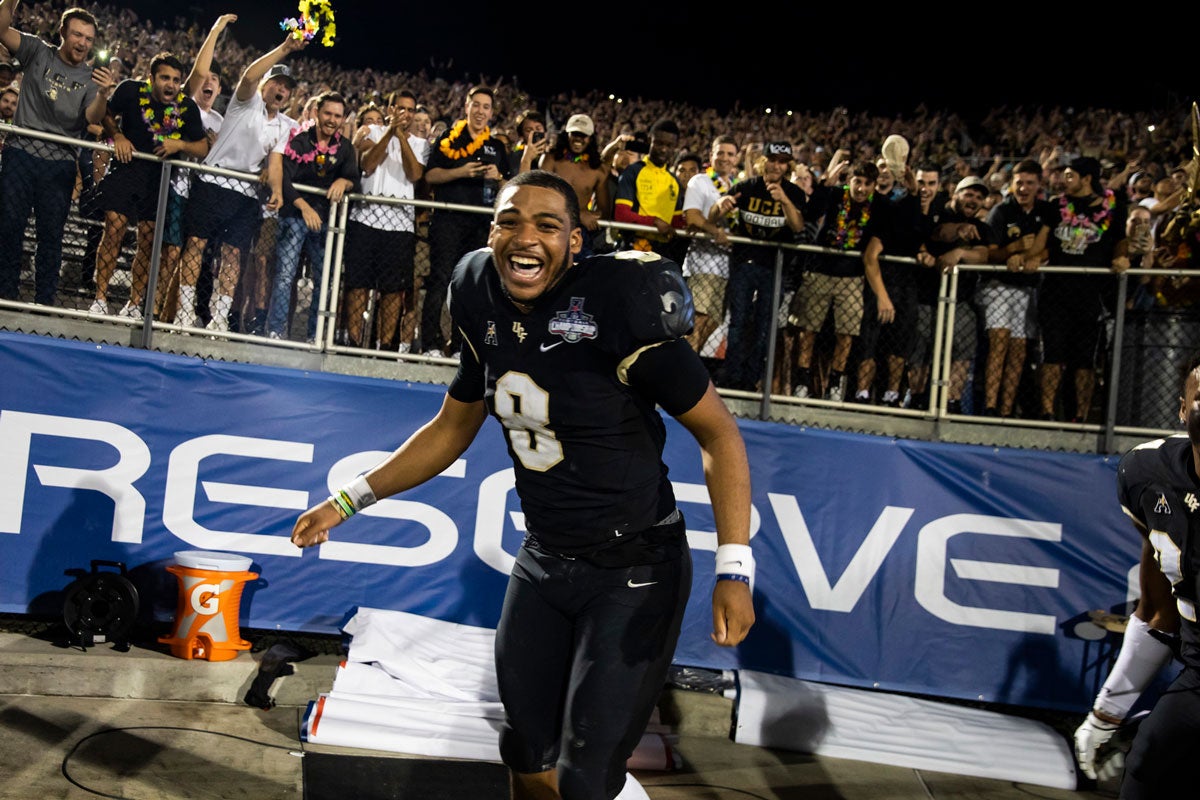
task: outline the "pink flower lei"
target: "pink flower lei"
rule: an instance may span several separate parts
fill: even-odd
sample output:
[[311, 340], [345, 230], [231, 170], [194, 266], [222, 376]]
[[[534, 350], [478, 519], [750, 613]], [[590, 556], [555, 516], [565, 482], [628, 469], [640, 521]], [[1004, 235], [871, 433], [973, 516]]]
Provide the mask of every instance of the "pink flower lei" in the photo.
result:
[[307, 129], [296, 128], [289, 136], [288, 142], [285, 148], [284, 155], [299, 163], [310, 163], [316, 160], [318, 154], [325, 155], [330, 155], [337, 151], [340, 144], [341, 132], [337, 130], [326, 145], [314, 137], [314, 149], [303, 154], [297, 153], [293, 147], [293, 140]]

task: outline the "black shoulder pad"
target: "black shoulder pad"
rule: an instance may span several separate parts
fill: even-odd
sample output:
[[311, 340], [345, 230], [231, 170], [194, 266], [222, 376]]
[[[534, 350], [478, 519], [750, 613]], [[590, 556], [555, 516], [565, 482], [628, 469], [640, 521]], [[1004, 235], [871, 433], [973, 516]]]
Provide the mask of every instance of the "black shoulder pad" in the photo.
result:
[[655, 341], [678, 338], [688, 334], [693, 330], [694, 312], [692, 296], [679, 266], [651, 252], [631, 251], [620, 251], [612, 256], [621, 261], [632, 261], [627, 272], [627, 304], [631, 334], [639, 341]]

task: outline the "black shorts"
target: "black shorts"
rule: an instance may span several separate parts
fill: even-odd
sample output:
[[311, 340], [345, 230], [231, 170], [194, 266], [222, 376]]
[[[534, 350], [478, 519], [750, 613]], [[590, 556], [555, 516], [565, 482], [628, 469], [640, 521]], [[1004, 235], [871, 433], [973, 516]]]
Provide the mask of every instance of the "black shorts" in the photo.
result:
[[569, 796], [614, 798], [624, 785], [626, 763], [645, 730], [667, 676], [690, 591], [693, 570], [681, 519], [678, 540], [667, 561], [628, 567], [600, 567], [581, 558], [570, 559], [522, 546], [511, 574], [496, 637], [496, 663], [500, 694], [506, 712], [500, 747], [503, 762], [518, 774], [537, 773], [558, 767], [560, 787], [576, 789]]
[[248, 196], [238, 191], [220, 186], [205, 180], [197, 179], [192, 182], [191, 196], [186, 208], [184, 226], [187, 237], [205, 240], [219, 240], [244, 252], [250, 245], [261, 223], [262, 217], [262, 204], [257, 196]]
[[381, 230], [351, 219], [347, 225], [344, 255], [343, 287], [347, 289], [376, 289], [385, 295], [412, 290], [414, 283], [414, 270], [416, 247], [416, 238], [413, 232]]
[[1200, 670], [1186, 667], [1157, 701], [1148, 718], [1141, 722], [1127, 758], [1120, 794], [1121, 800], [1148, 800], [1186, 796], [1176, 790], [1190, 773], [1190, 767], [1200, 735]]
[[161, 178], [161, 165], [136, 159], [128, 163], [122, 163], [113, 159], [110, 171], [99, 184], [97, 191], [97, 206], [104, 211], [112, 211], [122, 215], [131, 223], [142, 221], [155, 222]]
[[1062, 275], [1047, 275], [1038, 296], [1038, 323], [1042, 332], [1043, 361], [1048, 364], [1065, 364], [1068, 369], [1089, 369], [1095, 367], [1097, 349], [1100, 339], [1103, 307], [1097, 278], [1092, 276]]

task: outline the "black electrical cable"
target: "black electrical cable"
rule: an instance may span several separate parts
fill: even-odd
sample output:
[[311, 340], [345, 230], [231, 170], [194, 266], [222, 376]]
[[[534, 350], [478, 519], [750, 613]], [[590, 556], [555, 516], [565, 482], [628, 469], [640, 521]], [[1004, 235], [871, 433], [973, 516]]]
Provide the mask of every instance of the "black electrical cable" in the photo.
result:
[[84, 785], [71, 776], [68, 769], [68, 762], [84, 743], [96, 737], [107, 734], [137, 731], [151, 731], [155, 730], [181, 732], [190, 732], [223, 737], [269, 748], [294, 751], [296, 747], [272, 744], [227, 733], [175, 726], [129, 726], [131, 727], [108, 728], [94, 732], [82, 738], [65, 754], [61, 763], [61, 773], [68, 782], [80, 789], [94, 795], [115, 800], [130, 800], [123, 795], [108, 794]]

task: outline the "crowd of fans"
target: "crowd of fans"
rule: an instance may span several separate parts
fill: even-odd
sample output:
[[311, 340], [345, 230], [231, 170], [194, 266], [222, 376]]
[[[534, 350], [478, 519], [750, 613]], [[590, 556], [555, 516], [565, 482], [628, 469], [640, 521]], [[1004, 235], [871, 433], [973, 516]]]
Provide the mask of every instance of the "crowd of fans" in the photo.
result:
[[[692, 339], [726, 387], [791, 394], [894, 405], [926, 403], [931, 315], [937, 291], [887, 269], [886, 256], [905, 256], [940, 273], [960, 264], [1000, 264], [1020, 274], [1023, 263], [1071, 253], [1038, 236], [1039, 225], [1006, 239], [1003, 202], [1016, 203], [1020, 176], [1036, 173], [1036, 209], [1028, 197], [1022, 207], [1052, 230], [1058, 223], [1057, 198], [1085, 197], [1119, 204], [1119, 212], [1097, 223], [1099, 237], [1114, 223], [1122, 232], [1120, 247], [1077, 263], [1114, 268], [1181, 265], [1153, 240], [1160, 222], [1188, 196], [1186, 165], [1193, 153], [1190, 109], [1148, 110], [998, 107], [975, 119], [923, 105], [892, 117], [847, 109], [700, 108], [657, 98], [615, 98], [597, 89], [533, 98], [513, 79], [454, 74], [452, 64], [433, 63], [416, 74], [340, 67], [286, 43], [264, 55], [240, 43], [232, 14], [221, 23], [180, 17], [169, 25], [155, 25], [126, 8], [82, 6], [95, 17], [94, 51], [119, 58], [108, 92], [122, 76], [154, 81], [164, 53], [176, 54], [186, 70], [207, 47], [204, 70], [219, 73], [223, 95], [200, 110], [221, 112], [258, 92], [278, 133], [262, 156], [264, 222], [283, 206], [281, 226], [314, 245], [305, 270], [318, 280], [325, 219], [295, 210], [308, 205], [290, 186], [298, 164], [312, 163], [312, 153], [337, 152], [342, 160], [336, 192], [361, 189], [357, 180], [394, 158], [395, 183], [377, 179], [381, 194], [487, 205], [489, 187], [521, 170], [551, 165], [575, 184], [588, 217], [587, 252], [630, 247], [659, 250], [683, 264], [698, 302], [704, 336]], [[1033, 316], [1027, 328], [1017, 317], [1036, 307], [1032, 281], [985, 276], [960, 282], [954, 365], [949, 380], [950, 412], [964, 412], [974, 404], [962, 395], [978, 354], [978, 413], [1088, 419], [1092, 383], [1076, 375], [1072, 414], [1055, 399], [1059, 387], [1038, 387], [1023, 404], [1016, 395], [1028, 337], [1040, 337]], [[720, 223], [747, 201], [717, 203], [736, 184], [763, 203], [777, 203], [777, 230], [791, 230], [788, 239], [851, 253], [817, 260], [793, 257], [785, 302], [777, 375], [765, 377], [751, 369], [734, 374], [718, 369], [725, 344], [761, 355], [770, 311], [760, 308], [771, 265], [748, 248], [719, 251], [729, 234], [780, 243], [763, 225]], [[222, 331], [233, 325], [264, 336], [268, 299], [288, 298], [303, 246], [290, 244], [286, 286], [273, 279], [274, 226], [234, 247], [232, 279], [224, 263], [213, 309]], [[356, 285], [349, 343], [388, 345], [441, 357], [457, 348], [427, 302], [418, 333], [415, 286]], [[413, 213], [380, 228], [419, 234], [415, 259], [425, 295], [440, 298], [450, 265], [481, 235], [473, 219], [435, 211], [429, 240], [429, 212]], [[57, 45], [64, 3], [24, 4], [11, 26]], [[13, 80], [0, 95], [0, 118], [11, 123], [26, 66], [0, 47], [0, 81]], [[359, 319], [363, 293], [375, 290], [399, 305], [383, 310], [390, 330], [366, 334]], [[1172, 303], [1172, 284], [1142, 278], [1129, 302], [1131, 310]], [[488, 143], [479, 157], [493, 162], [467, 171], [447, 141], [466, 144], [473, 135]], [[1052, 345], [1046, 364], [1085, 371], [1081, 348]], [[659, 236], [597, 231], [598, 219], [658, 226]], [[638, 194], [660, 176], [670, 174], [672, 210], [656, 213], [663, 200]], [[79, 170], [77, 193], [81, 212], [89, 185], [103, 183], [107, 162]], [[670, 231], [685, 225], [720, 246], [705, 256]], [[186, 257], [182, 292], [189, 326], [199, 264], [188, 274]], [[1020, 310], [989, 312], [976, 288]], [[695, 260], [714, 256], [726, 261], [726, 279]], [[703, 184], [720, 188], [697, 207], [692, 189]], [[274, 156], [281, 155], [286, 179], [268, 176]], [[308, 169], [296, 181], [312, 186], [326, 173]], [[263, 86], [273, 79], [280, 88], [274, 106]], [[269, 335], [285, 336], [275, 307]], [[205, 252], [205, 264], [230, 260], [230, 254]], [[180, 300], [160, 297], [160, 319]], [[884, 144], [903, 142], [899, 164]], [[220, 137], [211, 129], [208, 144], [195, 152], [201, 157]], [[437, 245], [455, 235], [454, 256]], [[581, 160], [595, 172], [572, 173]], [[132, 295], [124, 315], [138, 314]], [[113, 133], [93, 123], [92, 136]], [[313, 140], [292, 144], [300, 130]], [[341, 151], [337, 134], [354, 143]], [[101, 291], [93, 310], [107, 308]], [[1083, 176], [1088, 194], [1072, 183]]]
[[[532, 97], [520, 87], [519, 75], [510, 78], [455, 74], [452, 63], [432, 63], [416, 74], [378, 69], [345, 69], [328, 60], [299, 56], [292, 63], [299, 82], [286, 113], [296, 120], [308, 99], [331, 89], [346, 96], [350, 121], [359, 105], [373, 101], [380, 106], [387, 94], [399, 87], [408, 88], [431, 113], [434, 123], [453, 124], [470, 85], [490, 85], [495, 91], [494, 130], [512, 141], [516, 116], [529, 106], [538, 107], [559, 130], [573, 112], [586, 112], [595, 123], [597, 140], [604, 142], [623, 132], [648, 131], [654, 121], [669, 115], [681, 128], [680, 151], [704, 153], [715, 135], [727, 134], [744, 143], [787, 139], [795, 144], [797, 161], [819, 165], [841, 147], [860, 157], [873, 157], [889, 134], [904, 135], [912, 149], [911, 160], [951, 167], [960, 158], [985, 171], [997, 155], [1007, 164], [1056, 150], [1064, 162], [1074, 155], [1092, 156], [1118, 166], [1134, 161], [1144, 169], [1169, 168], [1191, 157], [1192, 144], [1186, 107], [1160, 111], [1129, 111], [1117, 108], [999, 107], [972, 121], [950, 110], [918, 106], [906, 115], [886, 116], [845, 109], [778, 109], [767, 115], [763, 109], [734, 107], [727, 112], [677, 103], [668, 97], [615, 99], [602, 91], [583, 88], [549, 97]], [[103, 4], [80, 4], [97, 17], [97, 47], [117, 51], [133, 75], [146, 75], [152, 56], [163, 51], [175, 52], [186, 62], [198, 51], [212, 21], [179, 17], [169, 26], [157, 26], [130, 10]], [[22, 5], [17, 27], [51, 41], [65, 2], [35, 2]], [[237, 76], [255, 58], [253, 50], [239, 43], [237, 30], [231, 29], [218, 45], [217, 57], [226, 76]]]

